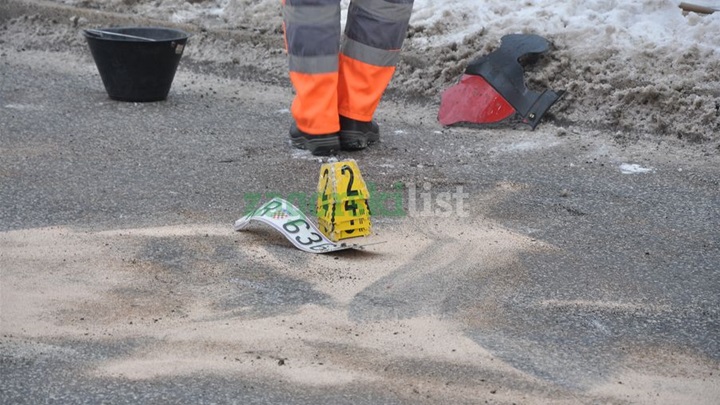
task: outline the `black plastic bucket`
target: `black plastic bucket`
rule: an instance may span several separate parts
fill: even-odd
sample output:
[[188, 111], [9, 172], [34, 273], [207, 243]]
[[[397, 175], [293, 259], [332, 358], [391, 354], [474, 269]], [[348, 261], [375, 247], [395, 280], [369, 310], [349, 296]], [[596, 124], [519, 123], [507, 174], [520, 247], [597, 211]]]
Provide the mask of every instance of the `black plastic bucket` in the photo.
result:
[[114, 100], [144, 102], [163, 100], [167, 98], [179, 62], [190, 34], [179, 30], [153, 27], [128, 27], [121, 28], [87, 29], [84, 33], [105, 88], [110, 98]]

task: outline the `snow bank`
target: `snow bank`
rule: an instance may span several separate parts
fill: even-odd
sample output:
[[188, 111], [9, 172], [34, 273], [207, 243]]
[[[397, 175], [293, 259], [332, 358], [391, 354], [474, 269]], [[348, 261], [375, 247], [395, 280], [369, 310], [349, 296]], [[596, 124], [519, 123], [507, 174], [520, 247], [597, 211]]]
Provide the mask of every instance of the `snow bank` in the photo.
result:
[[629, 1], [599, 0], [587, 1], [531, 0], [516, 2], [497, 0], [459, 0], [453, 1], [417, 0], [413, 19], [406, 66], [400, 66], [399, 85], [423, 95], [434, 96], [460, 75], [468, 60], [491, 51], [497, 47], [502, 36], [511, 33], [534, 33], [548, 38], [556, 47], [540, 65], [528, 72], [529, 83], [537, 87], [568, 90], [567, 98], [551, 110], [559, 122], [575, 123], [618, 130], [618, 138], [632, 138], [650, 135], [667, 135], [694, 141], [717, 140], [720, 125], [720, 12], [705, 16], [694, 14], [683, 15], [678, 2], [667, 0], [634, 0]]

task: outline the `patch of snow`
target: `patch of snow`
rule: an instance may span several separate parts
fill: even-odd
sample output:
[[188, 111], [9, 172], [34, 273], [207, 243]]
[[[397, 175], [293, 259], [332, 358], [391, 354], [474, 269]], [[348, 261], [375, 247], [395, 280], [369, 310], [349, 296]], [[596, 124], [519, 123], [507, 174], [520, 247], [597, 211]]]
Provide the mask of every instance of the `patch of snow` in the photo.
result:
[[622, 173], [625, 174], [629, 174], [648, 173], [654, 171], [654, 169], [652, 168], [644, 168], [637, 164], [630, 164], [624, 163], [619, 166], [619, 167]]

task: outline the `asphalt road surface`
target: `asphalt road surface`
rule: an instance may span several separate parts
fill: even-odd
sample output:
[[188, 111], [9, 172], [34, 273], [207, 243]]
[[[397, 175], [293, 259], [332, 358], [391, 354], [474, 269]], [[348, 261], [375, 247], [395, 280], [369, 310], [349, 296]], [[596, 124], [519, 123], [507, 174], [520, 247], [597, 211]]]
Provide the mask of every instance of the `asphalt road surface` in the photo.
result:
[[[376, 192], [402, 201], [402, 209], [374, 216], [374, 233], [366, 249], [319, 256], [301, 252], [267, 226], [237, 234], [231, 226], [259, 197], [313, 195], [322, 161], [288, 145], [290, 90], [287, 84], [248, 80], [248, 73], [182, 61], [167, 102], [121, 103], [108, 98], [89, 53], [17, 48], [9, 41], [0, 44], [0, 305], [0, 404], [83, 403], [189, 403], [397, 404], [441, 403], [718, 403], [720, 387], [720, 153], [703, 153], [701, 146], [648, 138], [633, 144], [617, 144], [609, 131], [542, 123], [539, 128], [445, 129], [435, 123], [436, 105], [397, 97], [385, 98], [378, 113], [383, 142], [364, 151], [337, 156], [355, 159]], [[452, 195], [450, 207], [437, 200]]]

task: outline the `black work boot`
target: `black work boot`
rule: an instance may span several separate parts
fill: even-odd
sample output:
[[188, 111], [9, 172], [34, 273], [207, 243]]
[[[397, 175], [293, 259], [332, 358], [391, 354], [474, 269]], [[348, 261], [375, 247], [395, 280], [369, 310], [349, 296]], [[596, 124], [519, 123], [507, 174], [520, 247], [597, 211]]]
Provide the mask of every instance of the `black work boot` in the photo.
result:
[[357, 150], [366, 148], [369, 145], [379, 141], [379, 125], [374, 121], [367, 122], [356, 120], [342, 116], [340, 116], [340, 126], [341, 128], [339, 133], [340, 145], [343, 150]]
[[319, 156], [330, 155], [334, 154], [340, 150], [340, 145], [338, 133], [315, 135], [306, 133], [300, 130], [294, 122], [289, 129], [290, 137], [292, 145], [297, 148], [309, 150], [314, 155]]

